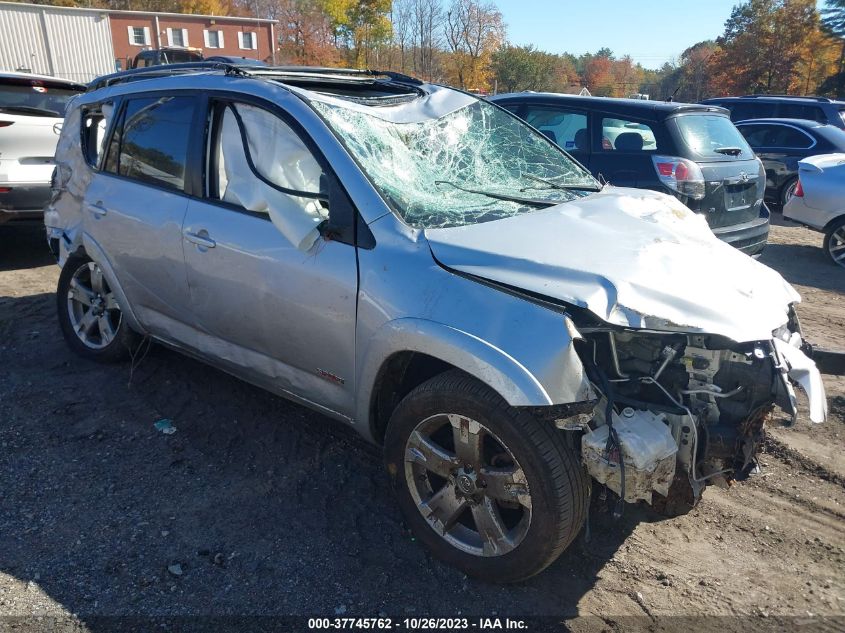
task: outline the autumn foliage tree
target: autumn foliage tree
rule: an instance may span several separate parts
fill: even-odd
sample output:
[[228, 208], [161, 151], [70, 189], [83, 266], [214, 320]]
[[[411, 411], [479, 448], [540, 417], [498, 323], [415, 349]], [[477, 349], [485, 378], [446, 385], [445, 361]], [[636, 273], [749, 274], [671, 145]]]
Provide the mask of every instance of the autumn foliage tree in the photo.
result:
[[505, 28], [501, 14], [494, 3], [483, 3], [476, 0], [453, 0], [445, 15], [445, 38], [451, 57], [450, 69], [452, 82], [461, 88], [486, 89], [489, 83], [492, 55], [505, 40]]
[[817, 79], [829, 71], [830, 60], [823, 54], [830, 41], [821, 31], [814, 0], [748, 0], [734, 8], [725, 26], [725, 32], [717, 41], [718, 48], [713, 56], [711, 69], [715, 84], [721, 92], [728, 94], [757, 93], [776, 93], [791, 94], [807, 92], [817, 86]]

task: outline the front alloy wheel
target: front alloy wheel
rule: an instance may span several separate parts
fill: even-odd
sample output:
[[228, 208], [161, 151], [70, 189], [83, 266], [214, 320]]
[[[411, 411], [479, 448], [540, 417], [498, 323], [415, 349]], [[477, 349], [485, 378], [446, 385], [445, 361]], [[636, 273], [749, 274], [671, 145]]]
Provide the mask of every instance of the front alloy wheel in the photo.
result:
[[512, 582], [528, 578], [550, 565], [575, 538], [584, 523], [589, 495], [589, 479], [569, 438], [552, 424], [542, 422], [523, 409], [510, 407], [496, 392], [463, 372], [452, 370], [436, 376], [413, 390], [399, 403], [391, 417], [385, 436], [385, 459], [405, 521], [417, 537], [434, 555], [470, 575], [492, 582]]
[[532, 506], [531, 495], [524, 472], [503, 441], [478, 421], [456, 414], [436, 414], [419, 423], [406, 442], [404, 473], [407, 485], [418, 510], [432, 528], [457, 549], [478, 556], [497, 556], [513, 550], [524, 540], [531, 522]]

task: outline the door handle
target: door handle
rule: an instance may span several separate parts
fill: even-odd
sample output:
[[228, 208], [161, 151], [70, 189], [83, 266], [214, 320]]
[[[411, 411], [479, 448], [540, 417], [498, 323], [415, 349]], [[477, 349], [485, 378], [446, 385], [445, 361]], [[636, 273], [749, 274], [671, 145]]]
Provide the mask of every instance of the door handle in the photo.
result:
[[103, 205], [102, 207], [102, 202], [98, 201], [97, 203], [87, 205], [88, 210], [96, 217], [102, 217], [107, 214], [107, 210]]
[[185, 238], [189, 241], [199, 246], [207, 248], [213, 248], [216, 246], [216, 242], [210, 238], [205, 230], [203, 230], [199, 233], [195, 233], [187, 231], [184, 234]]

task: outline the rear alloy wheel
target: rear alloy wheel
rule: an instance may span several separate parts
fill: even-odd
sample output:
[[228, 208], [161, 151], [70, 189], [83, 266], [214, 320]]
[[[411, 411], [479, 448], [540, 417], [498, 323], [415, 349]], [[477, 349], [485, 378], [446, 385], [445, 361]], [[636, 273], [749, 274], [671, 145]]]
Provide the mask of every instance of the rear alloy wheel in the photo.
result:
[[576, 453], [568, 446], [561, 431], [507, 405], [496, 393], [462, 372], [451, 371], [429, 380], [406, 396], [392, 416], [385, 441], [385, 458], [405, 519], [419, 539], [428, 546], [437, 557], [471, 575], [493, 582], [512, 582], [532, 576], [551, 564], [577, 535], [583, 525], [589, 494], [589, 483]]
[[99, 265], [87, 258], [80, 256], [70, 257], [62, 269], [57, 290], [57, 303], [59, 323], [66, 342], [77, 353], [93, 360], [108, 362], [120, 360], [127, 356], [137, 337], [130, 329], [123, 318], [120, 306]]
[[833, 263], [841, 267], [845, 267], [845, 217], [837, 220], [826, 232], [823, 245], [825, 251]]
[[780, 200], [781, 206], [785, 206], [787, 203], [794, 195], [798, 185], [798, 179], [796, 178], [789, 182], [783, 187]]

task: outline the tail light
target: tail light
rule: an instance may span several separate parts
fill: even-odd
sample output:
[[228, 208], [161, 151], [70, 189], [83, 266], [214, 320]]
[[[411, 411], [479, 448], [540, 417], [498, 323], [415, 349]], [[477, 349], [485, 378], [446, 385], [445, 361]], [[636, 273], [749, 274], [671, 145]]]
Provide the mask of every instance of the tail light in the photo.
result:
[[653, 156], [652, 158], [659, 180], [670, 189], [694, 200], [704, 199], [705, 194], [705, 181], [700, 167], [694, 162], [680, 157], [660, 156]]
[[797, 183], [797, 185], [793, 193], [793, 196], [798, 197], [803, 197], [804, 193], [802, 183], [800, 179], [799, 179]]
[[12, 191], [12, 188], [10, 187], [0, 187], [0, 193], [8, 193]]
[[15, 122], [11, 121], [0, 121], [0, 128], [2, 128], [10, 126]]

